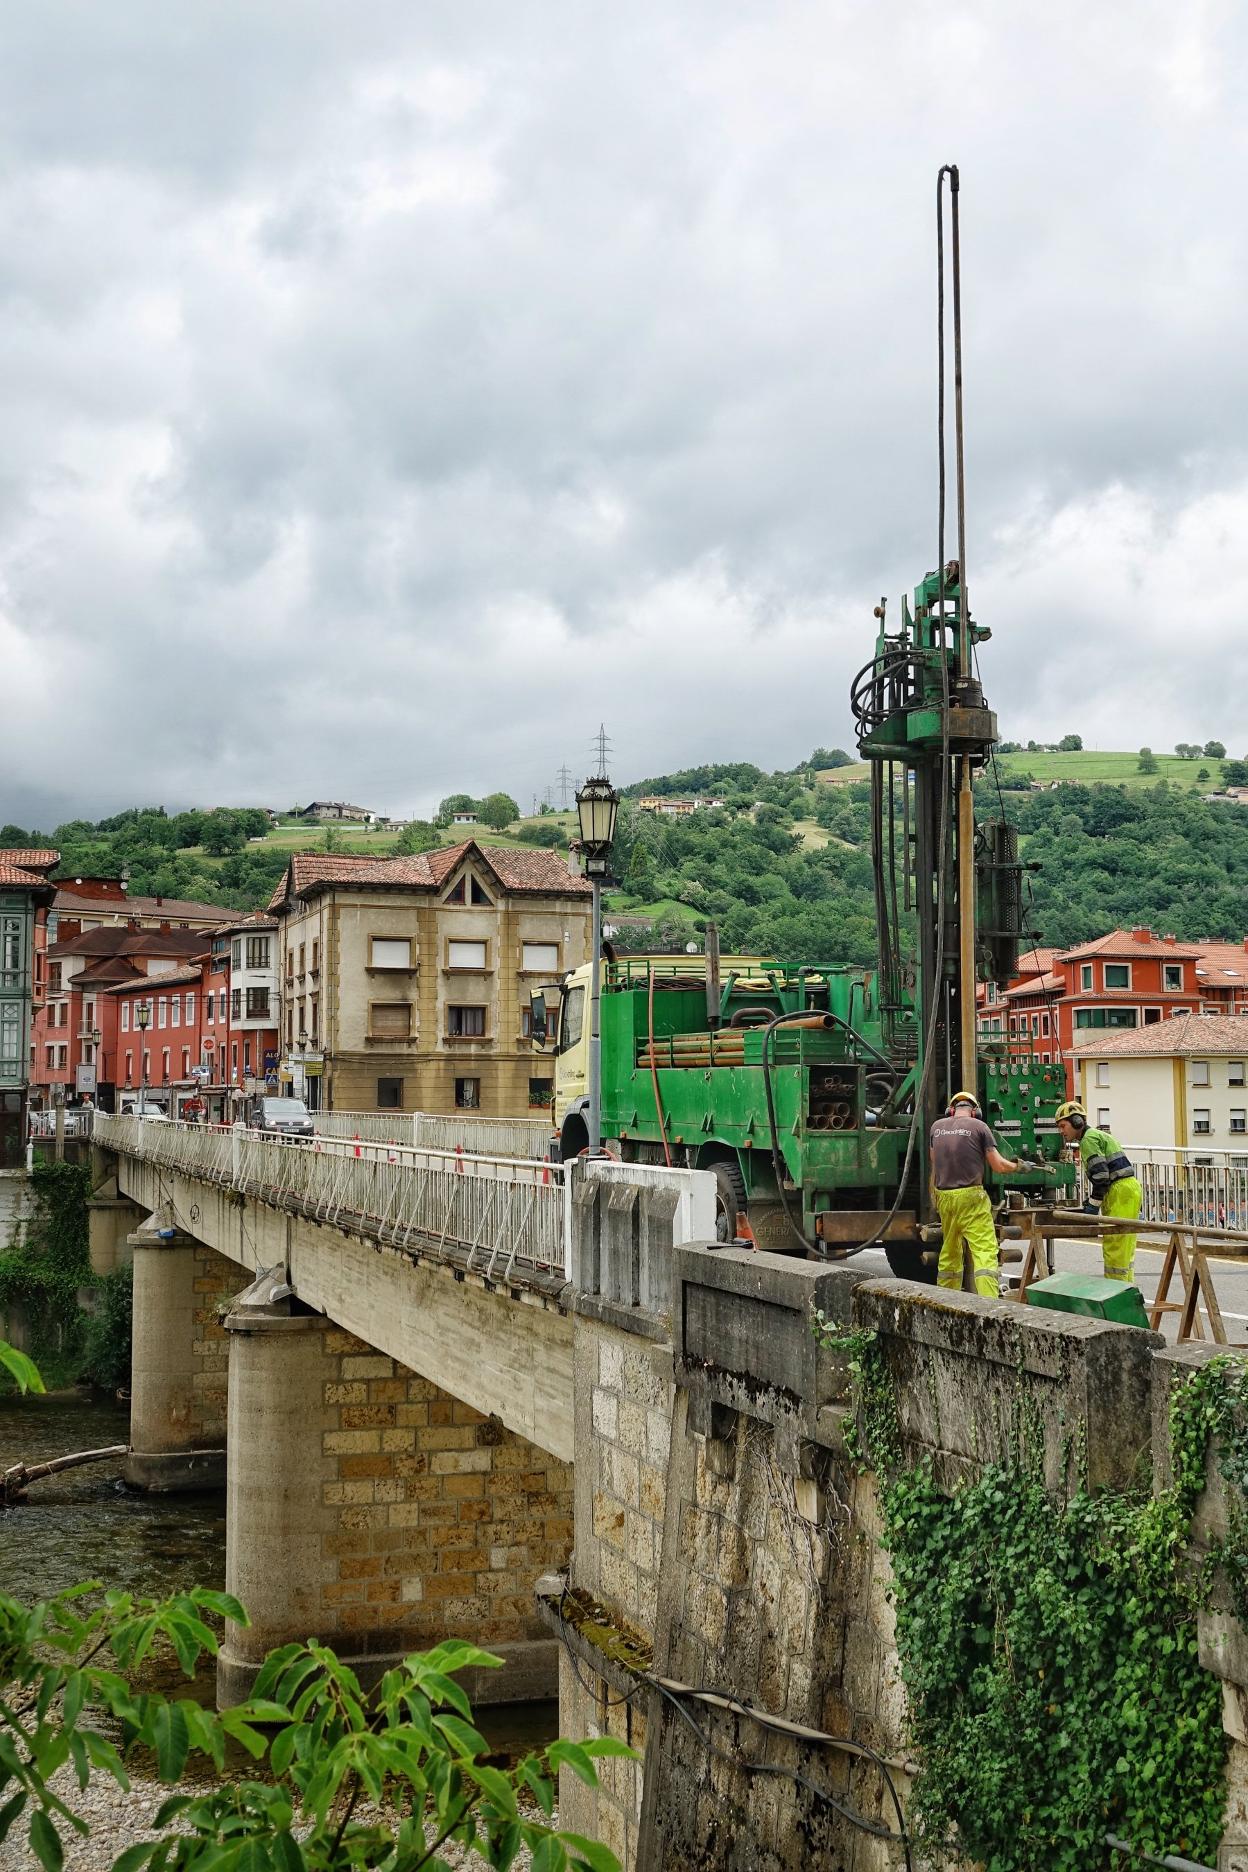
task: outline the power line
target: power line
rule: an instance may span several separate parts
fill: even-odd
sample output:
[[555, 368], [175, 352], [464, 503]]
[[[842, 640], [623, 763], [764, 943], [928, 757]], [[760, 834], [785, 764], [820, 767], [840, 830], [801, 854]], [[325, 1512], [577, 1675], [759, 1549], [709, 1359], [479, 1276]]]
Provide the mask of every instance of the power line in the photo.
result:
[[566, 811], [569, 807], [569, 790], [573, 785], [574, 777], [572, 772], [564, 762], [557, 773], [555, 779], [561, 794], [562, 809]]

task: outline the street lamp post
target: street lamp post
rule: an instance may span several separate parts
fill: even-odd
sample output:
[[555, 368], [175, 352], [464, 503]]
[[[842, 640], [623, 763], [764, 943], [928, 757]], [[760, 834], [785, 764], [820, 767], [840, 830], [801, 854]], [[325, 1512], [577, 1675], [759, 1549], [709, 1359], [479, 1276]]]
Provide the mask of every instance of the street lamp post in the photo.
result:
[[95, 1085], [94, 1094], [87, 1094], [93, 1098], [93, 1103], [98, 1103], [100, 1083], [102, 1075], [101, 1066], [101, 1048], [103, 1035], [100, 1027], [93, 1027], [91, 1035], [92, 1053], [92, 1063], [95, 1068]]
[[592, 891], [592, 947], [590, 997], [590, 1029], [588, 1051], [588, 1153], [591, 1158], [601, 1155], [601, 1068], [600, 987], [602, 932], [601, 886], [608, 869], [620, 798], [604, 773], [587, 779], [576, 796], [582, 852]]
[[146, 1034], [151, 1018], [151, 1001], [140, 1001], [135, 1008], [135, 1017], [140, 1033], [140, 1086], [139, 1115], [141, 1120], [145, 1115], [145, 1095], [147, 1083], [147, 1069]]

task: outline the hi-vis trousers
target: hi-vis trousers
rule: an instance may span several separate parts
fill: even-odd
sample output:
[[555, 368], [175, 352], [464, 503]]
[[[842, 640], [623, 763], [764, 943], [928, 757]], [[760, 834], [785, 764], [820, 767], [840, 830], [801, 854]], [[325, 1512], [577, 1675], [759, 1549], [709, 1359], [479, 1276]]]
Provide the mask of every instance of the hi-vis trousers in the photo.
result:
[[[1134, 1234], [1105, 1235], [1102, 1241], [1104, 1278], [1129, 1282], [1133, 1281], [1133, 1264], [1137, 1238]], [[1111, 1183], [1101, 1204], [1102, 1214], [1127, 1219], [1138, 1219], [1142, 1206], [1142, 1188], [1136, 1177], [1124, 1177]]]
[[988, 1193], [981, 1185], [935, 1192], [943, 1234], [938, 1266], [938, 1283], [941, 1288], [961, 1289], [963, 1281], [963, 1247], [969, 1247], [974, 1273], [975, 1290], [982, 1297], [999, 1297], [998, 1246]]

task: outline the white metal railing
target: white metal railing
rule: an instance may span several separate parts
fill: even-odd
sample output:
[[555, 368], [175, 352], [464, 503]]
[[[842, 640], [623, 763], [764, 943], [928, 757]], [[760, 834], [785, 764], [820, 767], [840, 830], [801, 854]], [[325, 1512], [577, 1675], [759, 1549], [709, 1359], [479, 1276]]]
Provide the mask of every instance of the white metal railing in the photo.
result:
[[422, 1149], [460, 1151], [470, 1154], [538, 1160], [546, 1158], [554, 1132], [548, 1113], [530, 1118], [495, 1118], [463, 1112], [439, 1114], [421, 1112], [334, 1112], [314, 1112], [313, 1120], [319, 1134], [329, 1138], [399, 1144]]
[[568, 1276], [570, 1265], [570, 1180], [566, 1166], [476, 1153], [422, 1150], [394, 1143], [319, 1137], [305, 1141], [272, 1138], [239, 1126], [222, 1127], [100, 1114], [95, 1138], [106, 1147], [288, 1206], [324, 1222], [357, 1225], [399, 1247], [428, 1245], [465, 1252], [469, 1268], [500, 1280], [518, 1269]]
[[[96, 1115], [95, 1108], [67, 1107], [64, 1112], [64, 1137], [88, 1137], [92, 1135], [93, 1121]], [[56, 1109], [29, 1112], [30, 1136], [34, 1138], [54, 1138], [56, 1134]]]
[[1143, 1189], [1142, 1217], [1154, 1223], [1173, 1222], [1204, 1228], [1248, 1229], [1248, 1137], [1242, 1152], [1173, 1147], [1123, 1145]]

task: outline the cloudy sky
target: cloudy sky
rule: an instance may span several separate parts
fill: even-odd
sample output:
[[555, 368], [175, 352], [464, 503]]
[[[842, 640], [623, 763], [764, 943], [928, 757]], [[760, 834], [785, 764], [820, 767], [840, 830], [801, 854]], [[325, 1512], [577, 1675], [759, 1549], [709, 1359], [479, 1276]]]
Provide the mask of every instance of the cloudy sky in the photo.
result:
[[622, 779], [718, 757], [778, 765], [849, 737], [847, 686], [871, 648], [871, 606], [935, 564], [934, 183], [942, 160], [962, 165], [971, 594], [993, 636], [982, 669], [1004, 733], [1131, 747], [1215, 736], [1248, 753], [1248, 411], [1245, 14], [1228, 2], [825, 0], [628, 0], [419, 0], [13, 0], [0, 22], [0, 379], [0, 818], [47, 823], [137, 802], [273, 804], [340, 796], [390, 813], [424, 811], [445, 792], [506, 787], [527, 805], [565, 761], [580, 774], [604, 718]]

